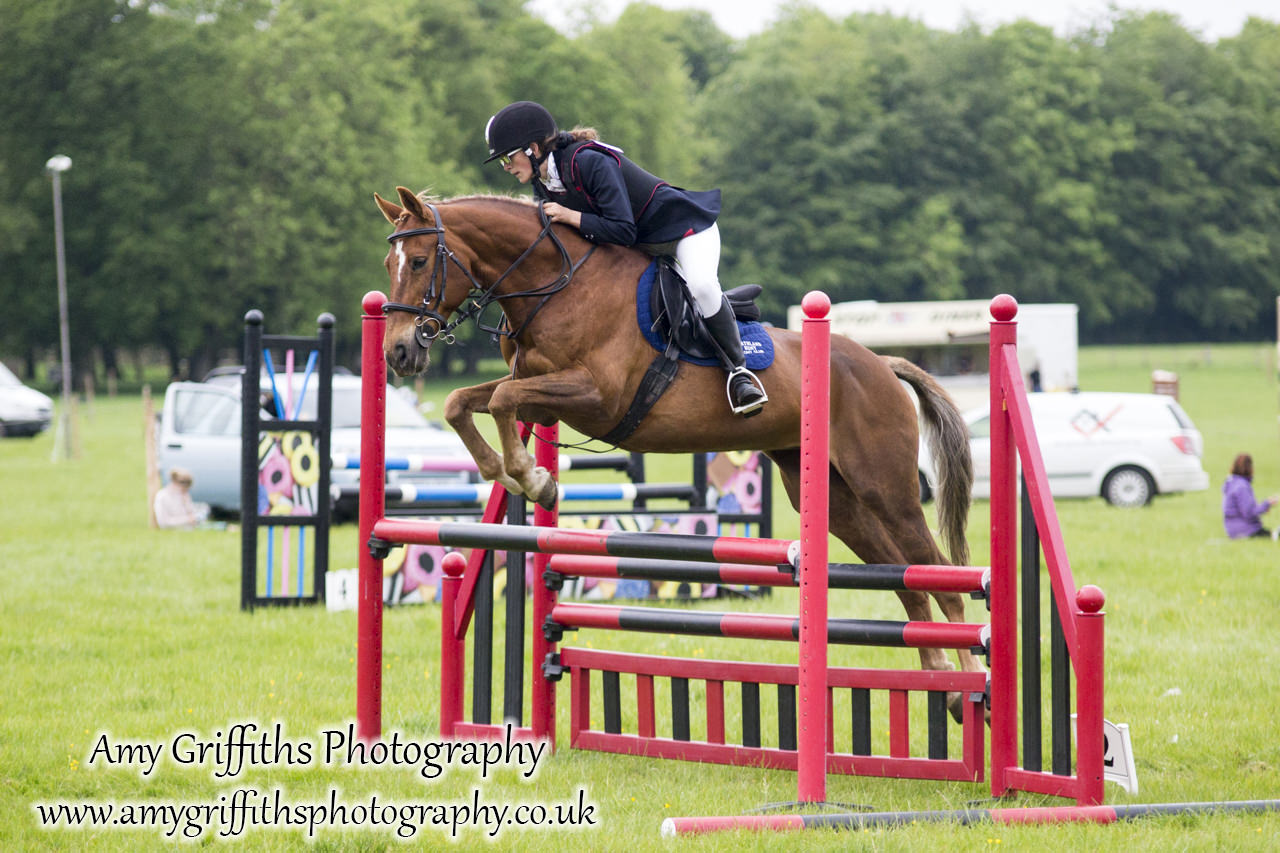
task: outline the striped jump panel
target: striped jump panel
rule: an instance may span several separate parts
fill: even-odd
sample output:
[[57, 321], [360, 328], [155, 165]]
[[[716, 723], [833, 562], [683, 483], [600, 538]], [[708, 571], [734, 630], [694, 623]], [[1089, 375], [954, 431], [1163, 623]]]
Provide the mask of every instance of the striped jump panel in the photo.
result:
[[[571, 675], [570, 746], [578, 749], [756, 767], [796, 770], [797, 691], [799, 671], [795, 665], [684, 658], [567, 647], [561, 650], [557, 662]], [[903, 671], [836, 667], [828, 671], [828, 711], [832, 711], [837, 692], [850, 692], [849, 719], [840, 726], [839, 741], [848, 748], [837, 751], [837, 724], [828, 713], [827, 771], [840, 774], [979, 782], [983, 778], [985, 673]], [[910, 735], [912, 724], [909, 696], [914, 693], [926, 695], [927, 754], [913, 754]], [[964, 697], [959, 758], [948, 757], [948, 731], [952, 724], [946, 709], [948, 691]], [[693, 697], [704, 696], [705, 737], [693, 738]], [[658, 681], [669, 683], [670, 714], [658, 709]], [[887, 719], [873, 717], [873, 693], [887, 695]], [[873, 732], [888, 731], [887, 753], [873, 752]], [[624, 686], [634, 685], [634, 713], [624, 715]], [[776, 734], [765, 733], [766, 709], [775, 711]], [[592, 726], [592, 706], [599, 708], [601, 726]], [[624, 716], [633, 720], [633, 731], [624, 731]], [[732, 698], [740, 701], [740, 714], [732, 714]]]
[[[586, 628], [767, 640], [797, 641], [799, 636], [799, 619], [790, 615], [729, 613], [560, 602], [554, 606], [544, 630], [552, 633], [569, 629]], [[832, 644], [924, 648], [965, 649], [985, 649], [987, 626], [973, 623], [905, 622], [853, 619], [828, 619], [828, 641]]]

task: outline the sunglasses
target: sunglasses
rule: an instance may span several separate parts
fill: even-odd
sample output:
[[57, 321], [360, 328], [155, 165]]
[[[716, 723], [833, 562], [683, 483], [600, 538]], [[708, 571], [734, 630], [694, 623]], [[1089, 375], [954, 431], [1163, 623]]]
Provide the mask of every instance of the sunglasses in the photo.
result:
[[497, 159], [501, 166], [506, 167], [510, 165], [515, 154], [519, 153], [522, 149], [517, 148], [502, 155]]

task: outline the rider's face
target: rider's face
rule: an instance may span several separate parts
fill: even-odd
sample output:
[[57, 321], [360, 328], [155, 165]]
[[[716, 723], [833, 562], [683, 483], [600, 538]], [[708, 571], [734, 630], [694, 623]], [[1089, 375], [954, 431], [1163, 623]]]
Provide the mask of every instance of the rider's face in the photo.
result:
[[526, 184], [533, 178], [533, 165], [525, 149], [518, 149], [502, 159], [502, 166], [507, 173], [515, 177], [522, 184]]

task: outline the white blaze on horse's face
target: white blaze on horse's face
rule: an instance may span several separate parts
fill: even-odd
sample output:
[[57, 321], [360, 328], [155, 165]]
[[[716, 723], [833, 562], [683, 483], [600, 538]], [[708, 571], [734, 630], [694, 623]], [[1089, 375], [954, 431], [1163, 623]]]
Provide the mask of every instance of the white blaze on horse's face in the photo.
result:
[[403, 240], [397, 240], [395, 244], [395, 251], [399, 262], [397, 274], [397, 283], [403, 280], [407, 258], [403, 246]]

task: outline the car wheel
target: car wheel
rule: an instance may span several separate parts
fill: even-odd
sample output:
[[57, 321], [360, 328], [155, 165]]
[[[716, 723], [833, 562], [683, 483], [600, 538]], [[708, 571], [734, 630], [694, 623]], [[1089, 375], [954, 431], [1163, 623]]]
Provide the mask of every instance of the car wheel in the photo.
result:
[[1124, 466], [1109, 473], [1103, 482], [1102, 495], [1110, 504], [1120, 507], [1140, 507], [1149, 503], [1155, 493], [1154, 483], [1149, 473], [1141, 468], [1132, 466]]
[[933, 497], [932, 491], [924, 472], [918, 472], [919, 485], [920, 489], [920, 497], [921, 503], [928, 503]]

